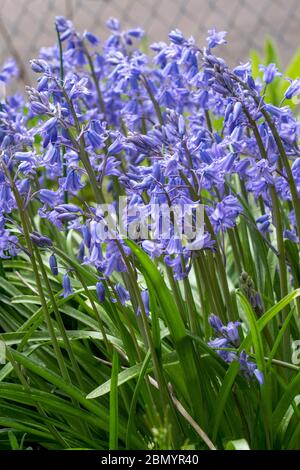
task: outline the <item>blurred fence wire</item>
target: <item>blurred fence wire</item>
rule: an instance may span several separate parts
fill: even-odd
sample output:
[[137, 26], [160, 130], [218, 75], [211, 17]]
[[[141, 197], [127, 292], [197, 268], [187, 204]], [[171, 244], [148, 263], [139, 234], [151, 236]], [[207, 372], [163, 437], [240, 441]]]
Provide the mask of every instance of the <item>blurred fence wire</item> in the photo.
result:
[[177, 26], [186, 35], [192, 35], [200, 41], [204, 40], [207, 30], [214, 26], [218, 29], [228, 31], [229, 47], [224, 49], [224, 55], [232, 64], [246, 59], [250, 48], [263, 49], [265, 37], [273, 37], [277, 43], [283, 65], [287, 63], [300, 44], [300, 0], [13, 0], [0, 0], [0, 63], [9, 56], [15, 56], [21, 69], [21, 78], [27, 81], [28, 59], [38, 56], [39, 47], [52, 45], [56, 40], [53, 27], [54, 17], [61, 14], [73, 20], [78, 29], [86, 29], [105, 37], [105, 21], [111, 16], [118, 17], [124, 27], [142, 26], [145, 30], [149, 41], [165, 40], [169, 31]]

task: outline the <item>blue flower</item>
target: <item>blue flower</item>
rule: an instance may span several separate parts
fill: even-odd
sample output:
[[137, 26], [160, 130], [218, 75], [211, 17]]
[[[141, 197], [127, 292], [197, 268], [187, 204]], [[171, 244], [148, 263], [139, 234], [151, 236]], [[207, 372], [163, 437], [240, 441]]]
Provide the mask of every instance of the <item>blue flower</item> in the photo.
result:
[[290, 99], [294, 96], [298, 94], [300, 91], [300, 79], [296, 78], [298, 79], [294, 80], [287, 79], [290, 83], [290, 85], [286, 91], [285, 91], [284, 95], [286, 99]]
[[[149, 315], [150, 308], [149, 301], [149, 295], [148, 290], [142, 290], [141, 295], [141, 297], [143, 304], [146, 315]], [[141, 309], [140, 304], [137, 309], [136, 315], [142, 314], [141, 313]]]
[[30, 234], [30, 238], [33, 243], [39, 247], [43, 248], [46, 247], [51, 247], [53, 244], [52, 240], [48, 237], [42, 235], [35, 231]]
[[94, 46], [98, 45], [100, 41], [99, 41], [98, 37], [93, 34], [93, 33], [86, 31], [83, 36]]
[[238, 358], [240, 365], [241, 370], [245, 376], [245, 377], [249, 379], [255, 376], [261, 386], [264, 382], [264, 377], [262, 372], [258, 369], [255, 363], [249, 360], [249, 356], [246, 353], [244, 349], [240, 354], [239, 358]]
[[63, 277], [63, 292], [61, 295], [65, 298], [66, 298], [72, 294], [73, 292], [69, 275], [66, 273]]
[[238, 215], [242, 212], [242, 208], [236, 197], [232, 196], [227, 196], [219, 203], [217, 203], [216, 207], [212, 213], [211, 216], [212, 223], [217, 234], [220, 230], [225, 231], [229, 228], [233, 228], [235, 226]]
[[169, 34], [169, 38], [174, 44], [178, 45], [182, 45], [185, 41], [185, 39], [182, 33], [179, 29], [174, 29], [176, 30], [172, 30]]
[[215, 28], [212, 28], [212, 29], [208, 31], [208, 35], [207, 40], [208, 44], [208, 48], [211, 49], [219, 45], [226, 44], [225, 36], [227, 35], [227, 32], [223, 31], [217, 32]]
[[116, 294], [117, 292], [118, 298], [119, 300], [122, 305], [125, 305], [126, 301], [128, 301], [130, 298], [128, 291], [119, 283], [118, 282], [115, 286]]
[[51, 254], [50, 258], [49, 259], [49, 264], [51, 271], [54, 276], [57, 276], [58, 274], [58, 269], [56, 257], [54, 254]]
[[278, 69], [276, 65], [277, 64], [271, 63], [266, 66], [262, 65], [259, 66], [259, 68], [262, 72], [263, 70], [263, 80], [266, 84], [270, 84], [274, 79], [277, 76], [281, 76], [282, 74], [278, 72]]
[[100, 302], [103, 302], [105, 299], [105, 288], [102, 282], [101, 283], [100, 281], [96, 283], [96, 290], [97, 296]]
[[63, 189], [75, 193], [83, 187], [83, 184], [81, 184], [79, 175], [78, 174], [74, 169], [71, 169], [68, 173], [64, 183], [63, 185]]
[[237, 350], [240, 343], [240, 339], [239, 335], [238, 326], [240, 326], [240, 322], [229, 322], [227, 326], [223, 325], [223, 324], [219, 317], [215, 315], [209, 316], [209, 321], [218, 337], [208, 342], [209, 346], [217, 351], [218, 354], [225, 362], [230, 363], [236, 360], [240, 365], [240, 370], [246, 379], [250, 380], [253, 376], [257, 379], [260, 385], [263, 385], [264, 379], [262, 372], [258, 369], [256, 364], [248, 359], [250, 358], [243, 349], [239, 354]]

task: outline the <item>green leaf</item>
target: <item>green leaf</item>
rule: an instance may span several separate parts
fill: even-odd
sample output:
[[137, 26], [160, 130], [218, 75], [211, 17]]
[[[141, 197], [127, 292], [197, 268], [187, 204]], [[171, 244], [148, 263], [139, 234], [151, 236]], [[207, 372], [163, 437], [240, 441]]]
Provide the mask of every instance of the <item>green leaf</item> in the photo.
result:
[[131, 436], [133, 432], [133, 424], [138, 396], [139, 393], [146, 373], [147, 373], [149, 362], [151, 358], [151, 353], [152, 352], [148, 351], [143, 362], [138, 378], [130, 406], [128, 421], [126, 436], [126, 449], [130, 449]]
[[117, 352], [114, 348], [113, 355], [112, 370], [110, 390], [110, 395], [109, 418], [109, 450], [118, 450], [118, 381], [119, 361], [119, 357]]
[[[143, 361], [122, 371], [118, 375], [117, 387], [129, 381], [134, 378], [138, 377], [141, 372], [143, 365]], [[86, 398], [89, 399], [94, 399], [105, 395], [110, 392], [111, 386], [111, 379], [110, 379], [104, 383], [88, 394]], [[175, 351], [165, 356], [163, 359], [164, 366], [171, 365], [178, 362]], [[153, 371], [152, 365], [148, 365], [148, 371]]]
[[267, 65], [271, 63], [277, 64], [276, 65], [279, 69], [280, 67], [280, 63], [277, 50], [274, 42], [271, 38], [267, 38], [265, 42], [265, 57], [264, 64]]
[[160, 306], [163, 317], [170, 331], [170, 334], [173, 339], [179, 359], [186, 381], [189, 385], [190, 403], [195, 412], [197, 417], [201, 422], [204, 416], [202, 407], [203, 399], [201, 395], [202, 388], [201, 385], [201, 377], [202, 373], [201, 368], [195, 361], [195, 355], [191, 337], [187, 335], [184, 324], [173, 297], [166, 284], [162, 276], [154, 263], [144, 251], [136, 244], [130, 240], [125, 240], [140, 263], [140, 271], [144, 274], [147, 285], [152, 288], [155, 295]]
[[16, 437], [13, 431], [9, 431], [8, 434], [9, 440], [11, 447], [12, 450], [19, 450], [19, 445]]
[[[233, 384], [239, 371], [239, 364], [236, 362], [232, 362], [229, 367], [224, 380], [220, 388], [216, 402], [217, 403], [214, 417], [213, 436], [213, 441], [215, 441], [223, 415], [225, 406], [230, 395]], [[260, 333], [266, 325], [291, 302], [300, 296], [300, 289], [296, 289], [285, 297], [274, 306], [269, 309], [257, 322], [257, 326]], [[247, 349], [251, 345], [252, 337], [251, 333], [249, 333], [240, 346], [240, 350]]]
[[259, 69], [259, 65], [263, 63], [263, 61], [256, 50], [252, 49], [250, 52], [250, 57], [252, 70], [252, 74], [254, 79], [263, 77], [262, 76], [262, 72]]
[[238, 440], [233, 440], [228, 442], [226, 445], [225, 450], [235, 450], [239, 451], [246, 450], [250, 450], [248, 442], [244, 439], [236, 439]]

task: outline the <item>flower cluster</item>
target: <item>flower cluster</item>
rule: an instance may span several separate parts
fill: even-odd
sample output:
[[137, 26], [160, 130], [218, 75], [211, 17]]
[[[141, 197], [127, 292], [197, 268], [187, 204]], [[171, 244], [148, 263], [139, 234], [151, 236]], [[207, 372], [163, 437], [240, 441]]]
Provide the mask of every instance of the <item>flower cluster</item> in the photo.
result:
[[[28, 102], [16, 95], [0, 103], [0, 257], [14, 256], [21, 250], [26, 251], [23, 226], [15, 215], [25, 208], [42, 222], [31, 233], [32, 243], [51, 252], [51, 270], [57, 272], [59, 268], [52, 255], [52, 241], [38, 231], [76, 233], [77, 253], [79, 262], [93, 267], [99, 276], [98, 297], [103, 300], [106, 289], [102, 283], [116, 273], [127, 273], [131, 250], [117, 231], [114, 238], [102, 240], [101, 233], [108, 220], [98, 206], [110, 200], [118, 210], [120, 196], [127, 196], [130, 216], [125, 218], [127, 225], [138, 227], [141, 215], [146, 219], [155, 204], [183, 208], [201, 203], [204, 208], [204, 230], [193, 245], [176, 236], [178, 223], [171, 218], [170, 237], [159, 237], [157, 227], [151, 227], [148, 237], [135, 238], [149, 256], [164, 264], [176, 281], [187, 278], [195, 260], [204, 251], [223, 259], [227, 237], [234, 231], [241, 217], [249, 220], [241, 199], [250, 198], [258, 209], [251, 223], [253, 229], [271, 244], [270, 237], [276, 224], [273, 216], [276, 204], [287, 204], [288, 216], [282, 221], [284, 238], [297, 243], [300, 226], [299, 188], [300, 182], [299, 124], [286, 104], [299, 90], [299, 81], [293, 81], [287, 89], [281, 107], [264, 101], [264, 90], [279, 73], [274, 63], [264, 67], [262, 80], [254, 80], [249, 62], [230, 69], [224, 60], [212, 54], [214, 48], [225, 43], [225, 33], [210, 29], [206, 48], [200, 49], [192, 38], [187, 38], [178, 30], [171, 31], [168, 43], [158, 42], [151, 45], [153, 54], [146, 55], [138, 45], [144, 32], [139, 28], [122, 31], [120, 23], [115, 19], [108, 20], [109, 37], [101, 46], [99, 38], [90, 32], [78, 33], [71, 22], [58, 16], [56, 26], [59, 40], [57, 46], [41, 49], [39, 58], [31, 61], [32, 68], [38, 75], [36, 88], [28, 87]], [[7, 82], [16, 72], [14, 62], [7, 62], [0, 73], [0, 80]], [[72, 292], [71, 278], [66, 272], [63, 283], [65, 297]], [[118, 288], [115, 293], [123, 304], [128, 301], [128, 295]]]
[[235, 361], [239, 362], [242, 374], [248, 379], [255, 377], [261, 385], [264, 383], [264, 378], [262, 373], [254, 362], [250, 360], [245, 350], [238, 352], [238, 350], [240, 343], [240, 337], [238, 327], [242, 324], [237, 321], [233, 322], [229, 322], [227, 326], [223, 325], [223, 324], [219, 317], [215, 315], [211, 315], [209, 318], [209, 322], [213, 329], [217, 337], [208, 343], [211, 348], [215, 349], [223, 360], [228, 363]]

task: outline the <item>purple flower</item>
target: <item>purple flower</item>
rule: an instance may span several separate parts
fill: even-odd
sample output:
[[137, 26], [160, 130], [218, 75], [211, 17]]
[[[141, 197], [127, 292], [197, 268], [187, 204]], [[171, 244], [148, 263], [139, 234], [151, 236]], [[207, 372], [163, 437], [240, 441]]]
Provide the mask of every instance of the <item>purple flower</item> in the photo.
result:
[[[143, 304], [146, 315], [149, 315], [150, 308], [149, 303], [149, 295], [148, 290], [143, 290], [141, 293], [141, 297]], [[138, 315], [141, 313], [141, 309], [140, 304], [137, 309], [136, 315]]]
[[54, 276], [57, 276], [58, 274], [58, 269], [56, 257], [54, 254], [51, 254], [50, 258], [49, 259], [49, 264], [51, 271]]
[[185, 41], [185, 39], [182, 33], [179, 29], [174, 29], [176, 30], [172, 30], [169, 34], [169, 37], [170, 41], [177, 45], [182, 45]]
[[282, 76], [281, 72], [280, 74], [276, 65], [277, 64], [271, 63], [266, 66], [262, 65], [259, 66], [259, 68], [262, 72], [263, 70], [263, 80], [266, 84], [270, 84], [274, 79], [277, 76]]
[[235, 226], [238, 215], [242, 212], [242, 208], [236, 197], [232, 196], [227, 196], [219, 203], [217, 203], [215, 210], [212, 212], [211, 217], [212, 223], [217, 234], [220, 230], [224, 231]]
[[249, 356], [246, 353], [244, 349], [240, 354], [239, 358], [238, 359], [240, 364], [240, 368], [242, 372], [245, 376], [246, 378], [251, 379], [254, 375], [258, 381], [261, 386], [264, 382], [264, 378], [262, 373], [257, 367], [255, 363], [249, 360]]
[[210, 314], [209, 321], [210, 325], [212, 326], [216, 333], [220, 333], [222, 332], [223, 324], [220, 318], [216, 315], [212, 314], [211, 316]]
[[71, 169], [68, 173], [64, 183], [63, 185], [63, 189], [75, 193], [83, 187], [83, 184], [81, 184], [79, 175], [78, 174], [74, 169]]
[[66, 273], [63, 277], [63, 292], [61, 295], [65, 298], [66, 298], [72, 294], [73, 292], [69, 275]]
[[98, 45], [100, 41], [99, 41], [98, 37], [93, 34], [93, 33], [86, 31], [84, 34], [84, 38], [85, 38], [94, 46]]
[[110, 30], [115, 31], [119, 31], [120, 29], [120, 23], [118, 19], [111, 17], [106, 21], [106, 25]]
[[3, 65], [1, 70], [0, 71], [0, 81], [5, 82], [3, 83], [8, 83], [12, 80], [11, 79], [17, 76], [18, 76], [19, 72], [15, 59], [11, 58], [7, 60], [6, 60]]
[[96, 290], [97, 296], [100, 302], [103, 302], [105, 299], [105, 288], [102, 282], [101, 283], [100, 281], [96, 283]]
[[240, 343], [238, 326], [240, 326], [240, 322], [230, 322], [225, 327], [217, 315], [212, 315], [209, 317], [209, 321], [218, 337], [208, 342], [209, 346], [217, 351], [218, 354], [225, 362], [230, 363], [234, 361], [239, 362], [242, 374], [249, 380], [255, 376], [261, 386], [264, 382], [263, 375], [255, 363], [249, 360], [249, 357], [244, 350], [238, 355], [237, 349]]
[[217, 32], [215, 28], [212, 28], [212, 29], [208, 31], [208, 35], [207, 40], [208, 44], [208, 48], [211, 49], [217, 46], [218, 45], [226, 44], [227, 41], [224, 39], [227, 34], [227, 32], [223, 31]]
[[115, 287], [117, 295], [118, 295], [119, 300], [122, 305], [125, 305], [126, 301], [128, 301], [130, 298], [128, 291], [119, 283], [117, 283]]
[[295, 80], [286, 79], [290, 82], [290, 85], [287, 90], [286, 90], [284, 95], [286, 99], [290, 99], [294, 96], [298, 94], [300, 91], [300, 79], [298, 78]]
[[7, 230], [0, 229], [0, 258], [4, 258], [3, 259], [11, 257], [17, 255], [20, 250], [20, 248], [18, 242], [18, 238], [14, 235], [10, 235], [9, 231]]
[[264, 234], [271, 232], [270, 227], [271, 222], [270, 221], [270, 215], [266, 214], [263, 215], [256, 219], [256, 223], [258, 226], [259, 231]]
[[49, 206], [53, 206], [56, 204], [57, 200], [57, 194], [55, 191], [47, 189], [43, 189], [39, 191], [38, 196], [41, 201], [45, 204], [48, 204]]
[[30, 234], [30, 238], [33, 243], [39, 247], [43, 248], [46, 247], [51, 247], [53, 243], [51, 239], [48, 237], [42, 235], [37, 232], [33, 232]]

